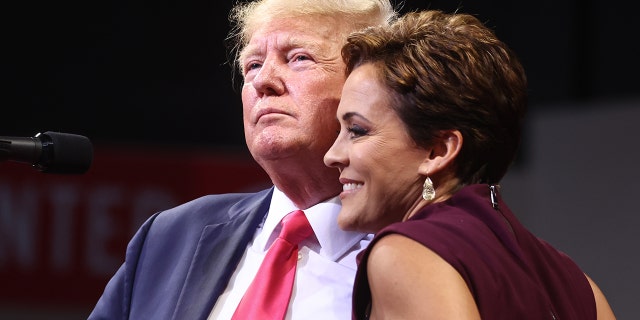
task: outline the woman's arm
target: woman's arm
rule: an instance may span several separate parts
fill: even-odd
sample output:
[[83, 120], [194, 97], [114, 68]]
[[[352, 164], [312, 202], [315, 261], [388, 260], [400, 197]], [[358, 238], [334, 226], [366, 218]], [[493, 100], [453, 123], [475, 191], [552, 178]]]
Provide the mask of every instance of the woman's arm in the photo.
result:
[[375, 243], [369, 256], [367, 270], [372, 296], [372, 306], [370, 319], [481, 319], [474, 300], [464, 280], [455, 269], [434, 252], [417, 242], [402, 235], [392, 234], [384, 237]]
[[591, 278], [585, 274], [591, 286], [594, 296], [596, 304], [597, 312], [597, 320], [615, 320], [616, 318], [606, 298], [601, 290]]

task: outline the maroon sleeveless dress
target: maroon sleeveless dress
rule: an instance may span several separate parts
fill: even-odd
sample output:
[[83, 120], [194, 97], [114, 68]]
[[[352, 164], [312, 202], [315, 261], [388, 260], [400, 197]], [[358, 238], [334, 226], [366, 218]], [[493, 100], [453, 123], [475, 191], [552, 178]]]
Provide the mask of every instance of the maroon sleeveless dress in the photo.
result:
[[366, 271], [367, 258], [371, 249], [380, 238], [392, 233], [404, 235], [431, 249], [456, 269], [465, 280], [474, 298], [482, 319], [538, 319], [587, 320], [596, 319], [595, 299], [587, 279], [581, 269], [565, 254], [531, 233], [517, 219], [497, 194], [493, 194], [487, 184], [467, 186], [461, 189], [452, 197], [446, 201], [427, 206], [405, 222], [391, 224], [377, 233], [368, 248], [360, 253], [353, 295], [353, 319], [368, 319], [371, 297]]

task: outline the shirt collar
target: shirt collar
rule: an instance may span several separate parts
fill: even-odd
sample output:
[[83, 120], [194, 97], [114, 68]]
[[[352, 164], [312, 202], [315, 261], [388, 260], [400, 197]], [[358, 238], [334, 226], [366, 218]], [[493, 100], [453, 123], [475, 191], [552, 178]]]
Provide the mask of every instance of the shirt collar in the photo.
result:
[[[341, 230], [337, 224], [337, 217], [341, 207], [339, 197], [336, 196], [304, 210], [306, 216], [311, 226], [318, 241], [317, 243], [302, 243], [314, 251], [332, 261], [336, 261], [346, 253], [350, 248], [359, 243], [367, 234], [358, 232], [346, 231]], [[293, 211], [298, 209], [292, 201], [281, 191], [275, 186], [271, 201], [269, 211], [263, 225], [263, 230], [257, 236], [256, 241], [260, 248], [266, 251], [271, 244], [275, 239], [280, 231], [280, 222], [284, 216]]]

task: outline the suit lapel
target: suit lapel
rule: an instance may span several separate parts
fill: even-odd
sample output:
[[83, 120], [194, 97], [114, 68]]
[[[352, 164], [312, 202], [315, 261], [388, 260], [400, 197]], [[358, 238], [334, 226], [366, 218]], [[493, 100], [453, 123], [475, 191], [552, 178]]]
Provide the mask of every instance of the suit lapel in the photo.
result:
[[231, 276], [243, 254], [245, 249], [268, 210], [273, 189], [258, 193], [242, 201], [230, 208], [229, 212], [230, 220], [224, 223], [207, 225], [203, 230], [174, 314], [172, 319], [207, 319], [218, 297], [225, 289]]

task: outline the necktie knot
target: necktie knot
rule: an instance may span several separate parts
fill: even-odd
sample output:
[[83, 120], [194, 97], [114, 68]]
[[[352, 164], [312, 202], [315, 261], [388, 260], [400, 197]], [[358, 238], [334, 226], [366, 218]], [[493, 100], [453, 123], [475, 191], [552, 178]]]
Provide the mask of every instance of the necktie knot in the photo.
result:
[[312, 228], [307, 219], [303, 211], [297, 210], [292, 212], [285, 216], [281, 222], [282, 226], [282, 229], [279, 235], [279, 237], [289, 242], [294, 245], [297, 245], [303, 240], [310, 236], [313, 232]]

